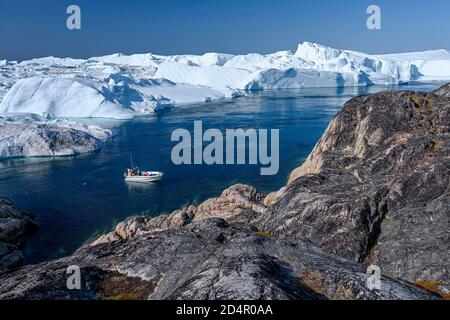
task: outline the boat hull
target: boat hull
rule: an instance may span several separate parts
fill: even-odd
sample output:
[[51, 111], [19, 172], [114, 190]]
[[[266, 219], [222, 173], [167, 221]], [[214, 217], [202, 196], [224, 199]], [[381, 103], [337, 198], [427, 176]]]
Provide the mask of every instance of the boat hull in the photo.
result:
[[153, 182], [157, 182], [162, 180], [163, 176], [163, 174], [158, 174], [160, 175], [146, 176], [129, 176], [125, 177], [125, 181], [128, 182], [146, 183]]

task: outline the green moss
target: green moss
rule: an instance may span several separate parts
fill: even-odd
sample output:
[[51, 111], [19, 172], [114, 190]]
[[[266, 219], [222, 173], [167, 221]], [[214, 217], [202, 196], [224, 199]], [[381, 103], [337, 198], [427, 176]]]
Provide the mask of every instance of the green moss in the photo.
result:
[[414, 92], [410, 94], [410, 99], [414, 104], [417, 108], [419, 108], [424, 107], [420, 110], [422, 111], [426, 111], [432, 115], [432, 116], [436, 116], [438, 113], [437, 109], [433, 106], [433, 104], [429, 95], [428, 95], [424, 97]]
[[427, 152], [433, 154], [437, 153], [443, 149], [445, 145], [445, 142], [443, 140], [439, 140], [437, 141], [432, 143], [431, 147], [429, 148], [428, 148]]
[[275, 240], [276, 238], [275, 236], [267, 232], [263, 231], [257, 231], [256, 234], [260, 236], [271, 240]]
[[417, 93], [413, 92], [410, 97], [411, 101], [415, 103], [418, 107], [419, 106], [421, 101], [420, 97]]

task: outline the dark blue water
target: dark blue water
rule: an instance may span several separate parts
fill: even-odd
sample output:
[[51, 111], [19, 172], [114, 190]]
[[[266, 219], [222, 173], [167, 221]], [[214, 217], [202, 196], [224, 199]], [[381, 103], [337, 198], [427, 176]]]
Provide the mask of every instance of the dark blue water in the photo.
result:
[[[112, 122], [117, 135], [98, 152], [74, 157], [6, 160], [0, 161], [0, 194], [14, 200], [20, 208], [35, 214], [39, 230], [28, 242], [25, 253], [27, 263], [34, 263], [70, 254], [87, 240], [110, 229], [118, 222], [130, 216], [141, 214], [156, 216], [162, 213], [168, 213], [187, 204], [198, 203], [208, 198], [220, 195], [222, 190], [238, 182], [250, 184], [263, 191], [272, 191], [284, 186], [291, 170], [300, 164], [312, 149], [333, 116], [337, 113], [344, 102], [357, 95], [387, 89], [382, 87], [364, 88], [290, 90], [282, 91], [268, 91], [233, 100], [215, 102], [179, 108], [126, 122]], [[261, 176], [258, 165], [189, 165], [176, 166], [172, 164], [170, 154], [175, 143], [170, 140], [171, 132], [179, 127], [192, 131], [194, 120], [202, 120], [204, 129], [215, 128], [222, 130], [240, 128], [263, 128], [280, 130], [280, 170], [276, 176]], [[164, 171], [165, 175], [163, 183], [146, 185], [126, 184], [123, 180], [123, 172], [129, 164], [129, 153], [132, 152], [135, 163], [143, 168]], [[401, 88], [428, 90], [435, 89], [438, 84], [421, 84]]]

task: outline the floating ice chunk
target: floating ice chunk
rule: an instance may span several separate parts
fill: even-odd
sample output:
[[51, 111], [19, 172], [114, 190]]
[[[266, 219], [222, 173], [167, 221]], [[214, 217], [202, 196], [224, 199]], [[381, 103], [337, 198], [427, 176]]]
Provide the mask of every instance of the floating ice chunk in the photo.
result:
[[247, 85], [246, 89], [250, 90], [273, 89], [305, 88], [306, 87], [334, 87], [351, 86], [355, 85], [353, 74], [340, 73], [325, 71], [319, 71], [308, 69], [297, 69], [292, 68], [285, 70], [271, 69], [265, 70], [259, 73], [252, 82]]
[[17, 157], [56, 156], [62, 156], [79, 154], [96, 150], [102, 146], [104, 141], [110, 138], [112, 134], [110, 130], [106, 130], [95, 126], [89, 126], [73, 121], [58, 119], [48, 121], [39, 115], [27, 113], [23, 114], [15, 113], [0, 115], [0, 158]]

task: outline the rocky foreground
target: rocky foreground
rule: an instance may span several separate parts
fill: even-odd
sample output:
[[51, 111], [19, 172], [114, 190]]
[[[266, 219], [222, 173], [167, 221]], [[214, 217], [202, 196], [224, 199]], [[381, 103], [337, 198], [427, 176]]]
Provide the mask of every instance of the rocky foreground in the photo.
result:
[[[0, 196], [0, 273], [13, 268], [20, 266], [23, 257], [19, 249], [24, 245], [27, 236], [34, 231], [36, 227], [30, 216], [17, 208], [14, 203], [7, 199]], [[2, 287], [1, 282], [0, 283], [0, 287]]]
[[[404, 92], [387, 92], [358, 97], [346, 103], [330, 125], [304, 164], [293, 172], [286, 187], [267, 195], [245, 185], [237, 185], [225, 190], [219, 198], [211, 199], [197, 206], [190, 206], [157, 218], [137, 217], [120, 223], [113, 231], [84, 246], [69, 257], [23, 268], [0, 275], [0, 299], [399, 299], [436, 299], [449, 297], [450, 135], [450, 84], [432, 93]], [[71, 264], [81, 267], [82, 290], [68, 290], [66, 286], [66, 270]], [[381, 288], [372, 290], [367, 285], [366, 267], [376, 264], [382, 271]]]

